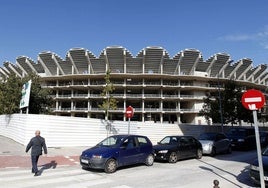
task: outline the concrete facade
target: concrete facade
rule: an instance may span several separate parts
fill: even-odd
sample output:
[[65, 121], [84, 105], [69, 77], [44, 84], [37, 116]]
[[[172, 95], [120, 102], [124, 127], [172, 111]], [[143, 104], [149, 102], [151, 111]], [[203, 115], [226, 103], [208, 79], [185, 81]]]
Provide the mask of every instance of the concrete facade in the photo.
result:
[[[40, 53], [36, 62], [27, 57], [23, 56], [18, 57], [15, 65], [8, 62], [4, 63], [4, 67], [0, 67], [0, 78], [5, 77], [14, 72], [18, 76], [23, 77], [33, 72], [41, 76], [42, 83], [42, 87], [52, 89], [54, 102], [52, 113], [58, 116], [66, 116], [104, 119], [105, 113], [99, 106], [105, 98], [113, 96], [118, 102], [117, 109], [108, 111], [112, 120], [128, 121], [124, 114], [127, 106], [132, 106], [135, 110], [134, 116], [131, 120], [142, 122], [151, 122], [175, 124], [180, 124], [182, 123], [203, 125], [207, 123], [204, 118], [198, 115], [203, 105], [203, 98], [209, 93], [215, 94], [221, 90], [227, 81], [233, 80], [239, 84], [244, 86], [245, 90], [249, 88], [254, 88], [266, 93], [268, 80], [267, 65], [261, 65], [254, 67], [251, 59], [246, 58], [234, 62], [228, 54], [224, 53], [219, 53], [212, 56], [208, 59], [204, 60], [201, 53], [197, 50], [193, 49], [186, 49], [178, 53], [174, 56], [170, 57], [167, 51], [161, 47], [147, 47], [143, 49], [134, 57], [127, 49], [120, 46], [112, 46], [104, 49], [98, 57], [88, 50], [81, 48], [75, 48], [68, 51], [65, 59], [63, 59], [53, 52], [44, 52]], [[113, 93], [109, 96], [100, 95], [105, 87], [105, 73], [110, 70], [110, 79], [115, 89]]]

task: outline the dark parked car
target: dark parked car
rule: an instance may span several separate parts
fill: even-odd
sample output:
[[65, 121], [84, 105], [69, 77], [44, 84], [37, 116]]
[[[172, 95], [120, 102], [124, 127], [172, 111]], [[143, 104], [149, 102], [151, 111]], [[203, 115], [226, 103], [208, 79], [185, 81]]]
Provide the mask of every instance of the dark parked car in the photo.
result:
[[[256, 159], [251, 163], [250, 168], [249, 174], [251, 178], [256, 184], [260, 184], [260, 177], [259, 168], [258, 159]], [[268, 186], [268, 146], [262, 153], [262, 159], [264, 175], [264, 178], [266, 186]]]
[[145, 163], [148, 166], [152, 166], [154, 161], [154, 157], [152, 145], [151, 141], [145, 136], [135, 135], [115, 135], [109, 137], [105, 139], [95, 146], [84, 151], [80, 157], [80, 163], [83, 168], [102, 169], [107, 173], [111, 173], [115, 172], [118, 167], [123, 166], [141, 163]]
[[260, 143], [262, 147], [266, 147], [268, 144], [268, 132], [266, 131], [260, 131], [259, 133], [260, 139]]
[[227, 136], [230, 140], [233, 148], [236, 149], [252, 149], [256, 148], [256, 145], [255, 132], [254, 128], [240, 127], [233, 127], [228, 130], [226, 134]]
[[208, 154], [212, 156], [214, 156], [219, 153], [231, 153], [232, 151], [231, 141], [227, 138], [225, 134], [221, 133], [213, 132], [208, 132], [200, 135], [198, 140], [199, 140], [202, 145], [203, 150], [203, 154]]
[[180, 159], [184, 159], [188, 158], [195, 157], [199, 159], [202, 158], [202, 146], [200, 142], [198, 140], [191, 136], [165, 136], [157, 145], [153, 146], [153, 147], [155, 154], [155, 160], [162, 160], [167, 161], [170, 163], [175, 163]]

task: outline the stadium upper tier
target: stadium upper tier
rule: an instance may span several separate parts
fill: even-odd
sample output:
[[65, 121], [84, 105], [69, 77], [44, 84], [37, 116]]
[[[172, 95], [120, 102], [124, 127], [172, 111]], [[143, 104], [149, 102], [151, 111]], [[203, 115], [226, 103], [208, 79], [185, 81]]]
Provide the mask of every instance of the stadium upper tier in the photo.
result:
[[64, 60], [55, 53], [49, 51], [39, 53], [38, 57], [36, 62], [25, 56], [19, 56], [16, 60], [16, 64], [9, 62], [4, 62], [2, 67], [0, 67], [0, 77], [5, 77], [12, 73], [22, 77], [32, 72], [38, 73], [41, 77], [45, 77], [84, 74], [104, 74], [109, 67], [111, 73], [122, 74], [157, 74], [203, 76], [239, 80], [247, 82], [251, 82], [262, 85], [267, 85], [268, 79], [267, 65], [262, 64], [254, 67], [251, 59], [245, 58], [234, 62], [228, 54], [224, 53], [219, 53], [212, 56], [208, 59], [204, 61], [201, 52], [195, 49], [186, 49], [177, 53], [174, 57], [170, 57], [167, 51], [161, 47], [147, 47], [143, 49], [134, 57], [126, 48], [119, 46], [111, 46], [104, 49], [97, 58], [90, 50], [82, 48], [73, 48], [68, 51]]

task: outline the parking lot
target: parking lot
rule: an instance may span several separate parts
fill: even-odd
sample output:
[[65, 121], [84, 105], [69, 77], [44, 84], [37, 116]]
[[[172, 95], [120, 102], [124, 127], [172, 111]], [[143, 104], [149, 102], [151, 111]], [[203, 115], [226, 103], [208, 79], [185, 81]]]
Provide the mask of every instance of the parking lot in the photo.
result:
[[138, 165], [119, 168], [114, 174], [108, 174], [102, 171], [94, 170], [83, 170], [79, 164], [66, 166], [55, 165], [54, 167], [43, 168], [41, 176], [35, 178], [30, 172], [30, 168], [25, 167], [16, 169], [12, 168], [1, 168], [0, 171], [1, 186], [9, 188], [14, 187], [58, 187], [75, 187], [79, 188], [86, 187], [111, 188], [127, 188], [150, 187], [162, 188], [163, 187], [181, 187], [185, 188], [200, 187], [213, 187], [213, 180], [217, 179], [220, 183], [220, 187], [226, 187], [230, 188], [234, 187], [256, 187], [249, 178], [248, 173], [248, 164], [252, 159], [256, 157], [256, 151], [241, 152], [235, 151], [231, 154], [219, 155], [215, 157], [205, 156], [201, 160], [195, 159], [183, 160], [173, 164], [162, 162], [155, 162], [153, 166]]
[[[24, 150], [24, 146], [19, 145], [11, 140], [2, 138], [1, 141], [4, 147], [1, 147], [1, 164], [9, 162], [9, 166], [0, 166], [0, 172], [1, 186], [6, 187], [46, 187], [50, 185], [53, 187], [85, 187], [112, 188], [158, 187], [213, 187], [213, 180], [217, 179], [220, 183], [220, 187], [257, 187], [251, 181], [248, 175], [248, 165], [256, 156], [256, 150], [246, 151], [234, 151], [230, 154], [217, 155], [214, 157], [204, 156], [200, 159], [195, 159], [181, 160], [174, 164], [163, 162], [155, 162], [153, 166], [137, 165], [120, 168], [113, 174], [107, 174], [102, 171], [94, 170], [83, 170], [78, 161], [79, 153], [85, 148], [49, 148], [50, 154], [48, 157], [42, 157], [39, 164], [42, 171], [41, 177], [34, 177], [30, 172], [30, 159]], [[10, 165], [16, 163], [18, 166]]]

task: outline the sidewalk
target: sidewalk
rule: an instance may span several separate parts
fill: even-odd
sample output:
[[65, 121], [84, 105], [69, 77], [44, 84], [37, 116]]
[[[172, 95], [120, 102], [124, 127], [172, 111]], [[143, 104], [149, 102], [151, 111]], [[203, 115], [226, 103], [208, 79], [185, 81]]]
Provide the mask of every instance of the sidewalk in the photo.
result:
[[[0, 146], [1, 144], [0, 151], [0, 156], [29, 156], [30, 154], [30, 150], [27, 154], [25, 151], [26, 146], [23, 145], [11, 139], [0, 135]], [[48, 155], [46, 156], [80, 156], [83, 150], [84, 150], [90, 147], [62, 147], [50, 148], [49, 146], [48, 151]]]
[[[26, 167], [29, 168], [31, 167], [30, 156], [31, 150], [27, 153], [25, 152], [26, 146], [23, 145], [9, 138], [2, 136], [0, 136], [0, 169], [11, 168], [22, 168]], [[56, 166], [68, 166], [79, 165], [79, 158], [83, 150], [84, 150], [89, 147], [60, 147], [56, 148], [48, 148], [48, 152], [47, 156], [43, 155], [40, 158], [39, 162], [39, 166], [42, 166], [48, 168], [48, 167], [52, 167], [56, 168]]]

